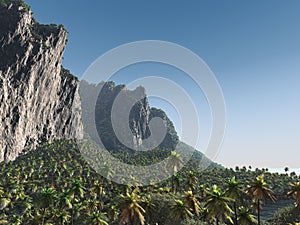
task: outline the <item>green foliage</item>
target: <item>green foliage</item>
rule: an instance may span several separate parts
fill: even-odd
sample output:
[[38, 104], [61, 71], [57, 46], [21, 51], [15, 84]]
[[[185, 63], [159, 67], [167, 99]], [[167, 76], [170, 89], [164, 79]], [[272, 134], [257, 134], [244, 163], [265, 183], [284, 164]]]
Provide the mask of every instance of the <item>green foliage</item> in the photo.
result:
[[271, 225], [284, 225], [298, 223], [300, 222], [300, 207], [295, 207], [291, 206], [282, 209], [277, 212], [272, 218], [268, 220], [268, 223]]
[[23, 0], [0, 0], [0, 6], [3, 7], [9, 7], [10, 5], [11, 4], [19, 6], [22, 6], [26, 12], [29, 12], [30, 10], [30, 6], [26, 4]]
[[50, 47], [46, 45], [46, 40], [47, 40], [49, 36], [53, 35], [54, 37], [58, 35], [61, 29], [64, 29], [62, 25], [50, 24], [51, 25], [39, 24], [37, 21], [33, 20], [33, 22], [30, 28], [29, 28], [32, 35], [34, 41], [40, 43], [41, 43], [43, 48], [48, 48]]
[[66, 69], [62, 66], [61, 65], [61, 69], [60, 76], [63, 78], [69, 79], [73, 79], [77, 81], [78, 81], [78, 78], [72, 74], [71, 74], [70, 70]]
[[[235, 171], [231, 169], [214, 169], [200, 170], [196, 163], [192, 163], [176, 173], [176, 194], [171, 192], [172, 178], [161, 183], [142, 187], [132, 187], [113, 183], [94, 171], [85, 161], [75, 142], [71, 140], [61, 140], [48, 144], [44, 144], [37, 149], [19, 157], [14, 162], [0, 163], [0, 221], [7, 221], [6, 225], [18, 223], [27, 225], [42, 224], [105, 224], [118, 225], [122, 217], [131, 209], [136, 210], [130, 221], [135, 225], [144, 220], [146, 224], [156, 225], [155, 223], [167, 225], [176, 224], [208, 224], [218, 218], [220, 224], [227, 224], [235, 217], [231, 205], [232, 201], [225, 194], [229, 194], [233, 198], [240, 198], [244, 201], [235, 200], [238, 204], [237, 209], [238, 221], [250, 220], [254, 222], [254, 211], [248, 209], [251, 205], [251, 201], [242, 190], [246, 189], [246, 184], [251, 184], [250, 180], [254, 180], [259, 174], [264, 173], [265, 184], [272, 186], [275, 193], [283, 199], [286, 193], [282, 192], [287, 184], [297, 180], [295, 176], [291, 177], [287, 175], [272, 174], [261, 170], [251, 171]], [[294, 207], [289, 209], [289, 213], [278, 213], [275, 221], [297, 221], [296, 216], [300, 209]], [[111, 176], [115, 176], [116, 167], [106, 164], [101, 166]], [[141, 157], [139, 163], [146, 163], [146, 158]], [[129, 157], [125, 159], [132, 164], [136, 164]], [[157, 153], [167, 151], [160, 149], [156, 149]], [[290, 214], [295, 216], [287, 219]], [[147, 163], [151, 163], [148, 156]], [[178, 158], [184, 157], [178, 154]], [[154, 156], [152, 160], [158, 160]], [[218, 187], [213, 185], [218, 183]], [[244, 202], [241, 206], [239, 202]]]

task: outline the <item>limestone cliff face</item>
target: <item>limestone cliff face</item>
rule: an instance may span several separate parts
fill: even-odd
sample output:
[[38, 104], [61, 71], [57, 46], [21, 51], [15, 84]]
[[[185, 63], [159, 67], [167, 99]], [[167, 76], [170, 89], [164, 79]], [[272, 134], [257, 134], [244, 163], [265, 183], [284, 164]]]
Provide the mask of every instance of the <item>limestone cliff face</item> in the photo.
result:
[[6, 160], [6, 161], [15, 159], [23, 151], [27, 151], [32, 149], [41, 142], [46, 141], [50, 141], [54, 138], [80, 138], [82, 135], [82, 129], [80, 107], [79, 84], [76, 78], [69, 74], [69, 72], [61, 67], [62, 58], [66, 42], [67, 34], [63, 27], [52, 25], [48, 26], [39, 24], [33, 20], [31, 13], [28, 9], [15, 2], [6, 6], [0, 6], [0, 122], [0, 161]]

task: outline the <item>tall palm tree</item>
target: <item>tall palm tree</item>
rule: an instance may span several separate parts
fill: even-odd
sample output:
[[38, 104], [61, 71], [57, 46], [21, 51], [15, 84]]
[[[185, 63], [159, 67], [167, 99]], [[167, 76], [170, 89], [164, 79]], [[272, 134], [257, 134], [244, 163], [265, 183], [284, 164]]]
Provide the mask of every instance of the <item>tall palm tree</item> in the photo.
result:
[[177, 173], [176, 172], [173, 176], [174, 182], [174, 189], [175, 195], [180, 189], [180, 184], [182, 180], [181, 176]]
[[232, 224], [233, 222], [231, 218], [230, 215], [232, 212], [231, 208], [229, 207], [228, 202], [233, 200], [230, 198], [225, 196], [225, 193], [220, 190], [219, 189], [216, 185], [212, 185], [214, 186], [208, 191], [206, 191], [206, 200], [205, 207], [207, 211], [207, 218], [213, 218], [216, 220], [216, 224], [218, 225], [220, 221], [224, 220], [222, 221], [229, 220]]
[[140, 200], [140, 198], [138, 194], [137, 193], [137, 189], [135, 189], [130, 193], [126, 193], [126, 195], [121, 194], [120, 197], [120, 202], [119, 204], [122, 211], [121, 214], [120, 225], [126, 224], [130, 225], [134, 225], [135, 220], [138, 219], [141, 224], [144, 225], [145, 221], [144, 215], [145, 211], [141, 205], [139, 204]]
[[226, 186], [225, 195], [230, 198], [233, 199], [234, 220], [234, 224], [237, 225], [237, 203], [242, 201], [242, 196], [243, 192], [242, 190], [241, 183], [237, 181], [235, 177], [233, 177], [226, 182]]
[[238, 217], [237, 221], [239, 225], [253, 225], [257, 224], [257, 221], [251, 213], [250, 209], [246, 208], [242, 206], [240, 208], [239, 206], [238, 213]]
[[187, 178], [186, 183], [190, 191], [191, 190], [193, 193], [195, 188], [195, 187], [198, 181], [198, 179], [194, 172], [193, 171], [189, 171], [187, 175]]
[[175, 183], [174, 176], [178, 171], [178, 167], [179, 169], [180, 164], [182, 164], [182, 162], [180, 154], [175, 151], [171, 151], [171, 155], [167, 165], [168, 168], [166, 169], [170, 170], [170, 168], [173, 175], [171, 178], [171, 190], [174, 194], [175, 188]]
[[169, 160], [168, 167], [171, 167], [171, 169], [173, 172], [174, 173], [178, 172], [178, 169], [180, 165], [182, 162], [181, 155], [175, 151], [171, 151], [171, 155]]
[[200, 212], [200, 204], [197, 198], [193, 193], [192, 191], [188, 191], [186, 192], [185, 192], [183, 197], [185, 204], [189, 206], [190, 210], [197, 216], [199, 216]]
[[206, 188], [205, 185], [201, 184], [202, 185], [199, 185], [197, 192], [199, 197], [202, 199], [204, 198], [206, 192]]
[[264, 180], [264, 176], [263, 174], [259, 176], [254, 180], [253, 181], [252, 180], [246, 189], [246, 193], [252, 196], [253, 203], [256, 205], [258, 225], [260, 225], [260, 222], [261, 200], [263, 204], [266, 204], [268, 198], [272, 200], [273, 201], [277, 200], [276, 199], [272, 191], [272, 190], [267, 187], [267, 183]]
[[295, 199], [295, 206], [298, 207], [300, 206], [300, 182], [293, 182], [295, 183], [291, 183], [290, 186], [290, 190], [287, 194], [289, 195], [287, 196], [293, 196]]

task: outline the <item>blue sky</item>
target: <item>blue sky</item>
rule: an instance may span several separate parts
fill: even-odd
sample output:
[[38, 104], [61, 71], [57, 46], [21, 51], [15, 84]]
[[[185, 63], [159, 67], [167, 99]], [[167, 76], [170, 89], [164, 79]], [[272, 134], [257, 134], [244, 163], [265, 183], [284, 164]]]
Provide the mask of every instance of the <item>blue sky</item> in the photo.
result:
[[[220, 153], [214, 160], [226, 166], [245, 165], [251, 165], [255, 167], [300, 167], [300, 161], [298, 155], [300, 148], [300, 15], [300, 2], [296, 0], [285, 1], [271, 0], [261, 1], [257, 0], [251, 1], [218, 1], [212, 0], [200, 1], [196, 0], [186, 1], [113, 1], [91, 0], [74, 2], [53, 0], [49, 1], [27, 0], [33, 11], [36, 19], [41, 23], [52, 23], [63, 24], [69, 32], [68, 43], [64, 57], [63, 65], [80, 78], [92, 62], [107, 51], [119, 45], [134, 41], [145, 40], [161, 40], [173, 42], [188, 48], [200, 56], [213, 71], [223, 90], [227, 108], [227, 124], [226, 133]], [[200, 112], [202, 124], [201, 143], [204, 147], [209, 134], [210, 124], [210, 118], [207, 104], [201, 91], [194, 89], [192, 83], [190, 87], [182, 74], [178, 73], [173, 69], [158, 65], [146, 66], [125, 69], [115, 76], [116, 82], [128, 82], [129, 72], [134, 78], [149, 74], [153, 75], [163, 74], [188, 88], [193, 99]], [[180, 129], [179, 120], [173, 108], [152, 98], [151, 103], [166, 110], [168, 114], [175, 122], [176, 128]]]

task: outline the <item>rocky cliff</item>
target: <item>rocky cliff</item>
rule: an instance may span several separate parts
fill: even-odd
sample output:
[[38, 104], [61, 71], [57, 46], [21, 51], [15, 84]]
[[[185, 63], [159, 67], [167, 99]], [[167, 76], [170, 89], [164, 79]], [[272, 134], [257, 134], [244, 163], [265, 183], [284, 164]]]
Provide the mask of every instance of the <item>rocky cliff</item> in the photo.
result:
[[27, 6], [20, 1], [1, 1], [0, 10], [0, 127], [0, 161], [14, 159], [23, 152], [31, 149], [41, 142], [51, 140], [55, 138], [80, 138], [82, 134], [81, 115], [80, 110], [79, 85], [77, 79], [70, 74], [68, 70], [63, 69], [61, 65], [63, 53], [65, 48], [67, 37], [67, 33], [62, 26], [50, 25], [40, 25], [32, 18], [32, 14]]
[[[97, 131], [97, 135], [101, 138], [101, 141], [107, 149], [113, 151], [133, 149], [142, 149], [148, 147], [144, 145], [156, 146], [152, 143], [145, 143], [145, 140], [151, 136], [150, 121], [154, 118], [161, 117], [166, 132], [162, 141], [160, 142], [159, 147], [163, 148], [174, 149], [179, 139], [172, 122], [169, 119], [163, 110], [152, 108], [149, 105], [146, 91], [143, 87], [139, 87], [134, 90], [128, 90], [125, 85], [117, 85], [113, 82], [102, 82], [97, 85], [90, 84], [83, 80], [80, 84], [80, 92], [82, 103], [83, 120], [85, 127], [85, 131], [91, 135], [94, 140], [98, 139], [94, 137], [95, 133], [89, 128], [93, 127], [91, 123], [95, 123]], [[116, 101], [117, 95], [121, 100], [121, 106], [118, 110], [120, 114], [119, 118], [120, 120], [117, 125], [117, 129], [121, 130], [120, 135], [124, 135], [123, 141], [127, 142], [124, 147], [124, 142], [120, 142], [120, 136], [116, 137], [116, 132], [113, 128], [112, 123], [112, 111], [113, 105]], [[126, 107], [132, 105], [130, 108], [129, 118], [122, 116], [127, 112]], [[129, 125], [130, 131], [126, 133], [126, 127], [123, 125]], [[126, 146], [133, 146], [133, 148], [127, 148]], [[96, 106], [93, 106], [93, 102], [96, 102]]]

